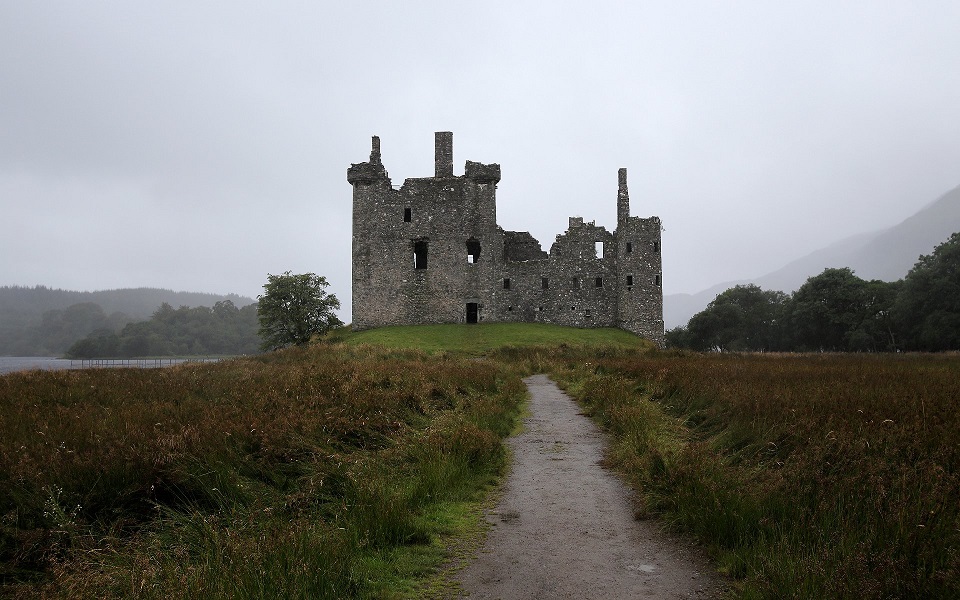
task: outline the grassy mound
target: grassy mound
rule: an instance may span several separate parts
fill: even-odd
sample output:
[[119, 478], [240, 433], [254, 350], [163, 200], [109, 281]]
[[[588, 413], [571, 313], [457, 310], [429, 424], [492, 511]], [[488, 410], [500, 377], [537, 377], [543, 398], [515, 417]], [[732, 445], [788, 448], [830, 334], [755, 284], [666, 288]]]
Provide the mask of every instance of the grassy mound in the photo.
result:
[[580, 349], [603, 348], [634, 349], [648, 349], [652, 347], [651, 343], [633, 334], [620, 329], [612, 328], [585, 329], [533, 323], [486, 323], [469, 325], [452, 324], [384, 327], [360, 332], [345, 333], [345, 343], [352, 345], [370, 344], [392, 348], [416, 348], [429, 353], [450, 352], [475, 356], [485, 355], [504, 348], [524, 348], [540, 346], [566, 346]]

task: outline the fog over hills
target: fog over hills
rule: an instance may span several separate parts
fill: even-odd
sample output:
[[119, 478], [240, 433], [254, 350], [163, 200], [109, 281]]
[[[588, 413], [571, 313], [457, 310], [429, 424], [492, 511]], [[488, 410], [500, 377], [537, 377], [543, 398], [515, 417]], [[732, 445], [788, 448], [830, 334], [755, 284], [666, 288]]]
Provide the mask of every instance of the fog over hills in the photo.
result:
[[45, 311], [62, 310], [76, 303], [96, 303], [107, 313], [121, 312], [135, 319], [147, 319], [165, 302], [175, 308], [181, 306], [212, 306], [218, 301], [229, 300], [239, 307], [256, 302], [251, 298], [234, 294], [225, 295], [154, 288], [130, 288], [94, 291], [79, 291], [55, 289], [40, 285], [32, 287], [18, 286], [0, 286], [0, 325], [25, 324], [38, 320]]
[[0, 286], [0, 356], [48, 356], [61, 355], [71, 344], [98, 329], [105, 329], [118, 333], [127, 323], [148, 319], [164, 302], [175, 308], [182, 306], [197, 307], [202, 306], [213, 307], [218, 301], [230, 301], [238, 308], [254, 303], [254, 299], [234, 294], [223, 295], [177, 291], [153, 288], [127, 288], [91, 292], [54, 289], [39, 285], [34, 287], [12, 286]]
[[794, 291], [810, 277], [817, 275], [827, 268], [850, 267], [860, 278], [895, 281], [904, 277], [922, 255], [931, 253], [936, 246], [945, 241], [951, 234], [960, 230], [960, 185], [895, 226], [878, 231], [851, 236], [791, 262], [777, 270], [756, 278], [721, 283], [695, 294], [673, 294], [664, 296], [664, 319], [667, 330], [685, 324], [693, 315], [702, 310], [720, 293], [736, 285], [751, 283], [768, 290]]

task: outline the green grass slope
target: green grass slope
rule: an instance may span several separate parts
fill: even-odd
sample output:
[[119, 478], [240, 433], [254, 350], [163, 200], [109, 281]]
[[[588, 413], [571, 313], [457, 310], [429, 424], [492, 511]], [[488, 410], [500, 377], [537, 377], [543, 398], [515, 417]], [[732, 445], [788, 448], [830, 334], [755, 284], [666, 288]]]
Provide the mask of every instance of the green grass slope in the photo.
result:
[[482, 356], [498, 349], [558, 345], [581, 349], [605, 347], [647, 349], [653, 347], [650, 342], [624, 330], [612, 328], [585, 329], [533, 323], [488, 323], [484, 324], [444, 324], [383, 327], [364, 331], [347, 333], [344, 341], [351, 345], [375, 345], [390, 348], [418, 349], [429, 353], [448, 352], [473, 356]]

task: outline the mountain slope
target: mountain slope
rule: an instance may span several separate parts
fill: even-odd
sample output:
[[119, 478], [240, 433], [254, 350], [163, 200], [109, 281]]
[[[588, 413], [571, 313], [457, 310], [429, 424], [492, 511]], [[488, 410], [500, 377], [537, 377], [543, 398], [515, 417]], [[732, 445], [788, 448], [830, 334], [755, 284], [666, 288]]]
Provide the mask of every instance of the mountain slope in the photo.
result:
[[754, 279], [720, 283], [696, 294], [672, 294], [664, 297], [664, 321], [667, 329], [686, 324], [690, 317], [702, 310], [720, 293], [738, 284], [753, 283], [765, 289], [793, 292], [810, 277], [817, 275], [827, 268], [850, 267], [862, 278], [895, 281], [904, 277], [917, 261], [920, 255], [931, 253], [936, 246], [947, 240], [951, 234], [960, 230], [960, 185], [945, 194], [899, 224], [884, 230], [851, 236], [789, 263], [782, 268]]
[[[105, 326], [116, 331], [127, 322], [148, 319], [164, 302], [175, 308], [182, 306], [213, 306], [217, 301], [230, 300], [238, 308], [254, 303], [252, 299], [233, 294], [227, 295], [184, 292], [151, 288], [122, 289], [91, 292], [69, 291], [38, 286], [34, 287], [4, 286], [0, 288], [0, 355], [59, 354], [74, 341], [87, 335], [96, 328]], [[102, 308], [102, 314], [93, 309], [94, 304]]]

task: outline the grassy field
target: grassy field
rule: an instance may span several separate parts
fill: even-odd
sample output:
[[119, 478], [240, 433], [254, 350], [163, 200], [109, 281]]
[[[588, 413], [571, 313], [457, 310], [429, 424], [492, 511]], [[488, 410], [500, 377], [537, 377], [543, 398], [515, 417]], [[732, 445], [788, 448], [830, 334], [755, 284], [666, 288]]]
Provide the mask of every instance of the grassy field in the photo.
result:
[[419, 352], [336, 345], [292, 350], [251, 359], [157, 369], [122, 369], [18, 373], [0, 377], [0, 595], [52, 597], [275, 598], [423, 597], [426, 582], [447, 557], [442, 538], [478, 520], [469, 514], [506, 463], [501, 439], [513, 428], [525, 391], [517, 376], [492, 364], [449, 357], [433, 358]]
[[690, 532], [712, 547], [722, 570], [738, 582], [737, 598], [959, 598], [960, 590], [960, 359], [957, 355], [690, 355], [565, 356], [555, 374], [616, 437], [608, 460], [631, 480], [644, 501], [643, 512], [660, 515], [680, 530]]
[[157, 370], [99, 370], [21, 373], [0, 377], [0, 597], [233, 597], [399, 598], [440, 597], [449, 590], [440, 569], [450, 557], [449, 546], [478, 526], [477, 507], [506, 464], [501, 440], [515, 426], [524, 395], [520, 375], [546, 371], [567, 388], [614, 437], [607, 459], [639, 491], [640, 515], [654, 515], [702, 540], [731, 579], [735, 598], [960, 598], [960, 414], [960, 357], [953, 355], [708, 355], [659, 352], [638, 338], [615, 330], [572, 330], [549, 325], [491, 325], [388, 328], [357, 333], [337, 332], [323, 344], [246, 359]]

